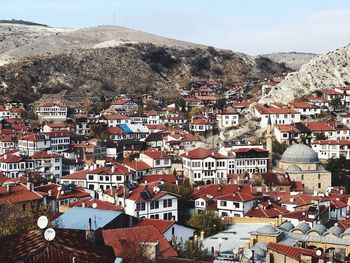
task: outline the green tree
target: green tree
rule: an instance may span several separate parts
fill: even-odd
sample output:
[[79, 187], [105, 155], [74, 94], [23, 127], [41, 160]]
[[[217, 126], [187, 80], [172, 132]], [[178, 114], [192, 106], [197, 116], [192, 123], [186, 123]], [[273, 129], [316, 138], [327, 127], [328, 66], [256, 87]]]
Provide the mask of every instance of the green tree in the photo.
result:
[[[188, 240], [184, 244], [182, 240], [174, 246], [178, 253], [179, 257], [195, 260], [204, 260], [206, 261], [211, 259], [208, 254], [208, 252], [204, 247], [202, 242], [197, 239], [198, 240]], [[173, 241], [173, 244], [177, 242], [175, 241], [177, 240]]]
[[197, 213], [193, 214], [187, 223], [189, 225], [200, 230], [200, 231], [204, 231], [205, 236], [211, 236], [225, 229], [225, 225], [224, 224], [220, 218], [215, 212], [209, 211], [208, 212], [207, 210], [200, 213]]
[[49, 213], [45, 206], [43, 204], [31, 203], [26, 203], [24, 204], [9, 204], [0, 206], [0, 237], [2, 236], [23, 233], [37, 228], [37, 220], [40, 216], [45, 215], [47, 216]]
[[331, 172], [332, 174], [332, 185], [335, 186], [344, 186], [344, 184], [349, 191], [349, 178], [346, 174], [346, 160], [344, 156], [339, 157], [341, 158], [333, 158], [329, 159], [325, 165], [325, 169]]
[[320, 132], [319, 133], [315, 133], [315, 140], [325, 140], [326, 138], [325, 134]]
[[334, 108], [332, 109], [338, 109], [341, 105], [341, 99], [340, 97], [336, 97], [332, 99], [329, 104]]

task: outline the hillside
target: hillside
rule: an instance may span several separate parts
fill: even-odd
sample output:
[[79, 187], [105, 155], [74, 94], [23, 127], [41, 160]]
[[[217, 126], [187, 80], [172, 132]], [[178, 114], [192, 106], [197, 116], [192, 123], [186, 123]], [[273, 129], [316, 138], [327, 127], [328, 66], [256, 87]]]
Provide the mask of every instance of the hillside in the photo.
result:
[[261, 55], [261, 56], [266, 57], [278, 63], [285, 63], [287, 67], [291, 68], [292, 70], [297, 71], [301, 68], [302, 65], [306, 64], [313, 58], [317, 56], [317, 54], [310, 53], [290, 52], [277, 52], [279, 53], [274, 53]]
[[[26, 103], [31, 103], [41, 99], [49, 99], [53, 97], [68, 101], [77, 102], [99, 98], [101, 94], [109, 96], [114, 96], [121, 92], [150, 92], [159, 97], [169, 97], [176, 96], [178, 88], [191, 80], [214, 78], [229, 80], [235, 82], [260, 79], [277, 75], [290, 70], [284, 66], [263, 57], [251, 57], [246, 55], [225, 50], [219, 50], [201, 45], [160, 37], [146, 33], [124, 28], [108, 26], [79, 29], [66, 29], [35, 27], [15, 26], [3, 37], [6, 43], [0, 42], [0, 56], [6, 63], [0, 67], [0, 94], [5, 98], [22, 100]], [[8, 25], [0, 27], [4, 31]]]
[[347, 46], [314, 58], [308, 63], [302, 66], [300, 70], [296, 73], [291, 73], [266, 96], [261, 102], [275, 101], [282, 102], [288, 102], [292, 100], [309, 94], [318, 89], [329, 88], [339, 86], [350, 86], [350, 45]]

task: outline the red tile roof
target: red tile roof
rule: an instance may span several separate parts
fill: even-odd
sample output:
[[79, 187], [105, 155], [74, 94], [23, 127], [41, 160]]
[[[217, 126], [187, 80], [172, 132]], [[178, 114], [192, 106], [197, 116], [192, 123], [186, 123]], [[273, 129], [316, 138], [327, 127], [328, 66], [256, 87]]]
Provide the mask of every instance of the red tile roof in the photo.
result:
[[231, 201], [240, 202], [246, 202], [251, 201], [256, 199], [256, 197], [252, 195], [238, 192], [236, 193], [235, 193], [223, 196], [216, 198], [219, 200]]
[[194, 119], [193, 122], [192, 120], [190, 124], [195, 125], [212, 125], [208, 120], [201, 118], [196, 118], [198, 119]]
[[295, 247], [277, 243], [270, 242], [267, 244], [267, 248], [270, 250], [272, 250], [284, 255], [285, 255], [290, 258], [300, 261], [302, 255], [308, 255], [313, 257], [317, 257], [316, 252], [315, 250], [308, 249], [299, 247]]
[[[118, 211], [122, 211], [124, 210], [123, 206], [117, 205], [104, 201], [98, 199], [94, 199], [90, 197], [86, 197], [88, 198], [84, 198], [77, 201], [69, 204], [69, 207], [83, 207], [83, 204], [85, 204], [85, 207], [90, 208], [92, 208], [104, 210]], [[91, 206], [96, 203], [96, 207]]]
[[261, 114], [300, 114], [300, 112], [292, 110], [288, 108], [278, 108], [270, 106], [268, 106], [256, 105], [255, 107], [259, 112]]
[[[149, 202], [155, 200], [156, 200], [167, 194], [177, 197], [175, 194], [164, 191], [154, 192], [154, 187], [158, 186], [158, 182], [154, 182], [152, 183], [148, 183], [147, 185], [143, 184], [138, 185], [138, 187], [134, 189], [129, 193], [129, 197], [126, 199], [129, 199], [139, 203]], [[147, 197], [147, 199], [144, 199], [145, 193]]]
[[245, 214], [245, 215], [250, 217], [269, 218], [274, 218], [289, 212], [288, 210], [274, 203], [269, 203], [266, 201], [261, 202], [261, 203], [254, 207]]
[[55, 153], [49, 153], [45, 151], [41, 151], [39, 152], [35, 152], [32, 156], [33, 159], [42, 159], [57, 158], [61, 158], [63, 157], [59, 154]]
[[86, 180], [86, 174], [90, 172], [90, 170], [80, 170], [82, 171], [78, 171], [74, 173], [67, 175], [61, 177], [61, 179], [71, 179]]
[[144, 175], [143, 177], [143, 181], [147, 181], [147, 183], [163, 181], [169, 183], [176, 183], [176, 176], [173, 174], [150, 174], [148, 175]]
[[274, 127], [279, 130], [279, 131], [283, 133], [284, 132], [294, 132], [298, 133], [301, 131], [294, 126], [295, 125], [289, 124], [275, 124]]
[[15, 184], [11, 186], [9, 186], [9, 192], [7, 192], [7, 186], [0, 186], [0, 205], [6, 204], [10, 204], [26, 202], [33, 201], [38, 201], [43, 199], [43, 195], [40, 194], [36, 191], [32, 191], [28, 190], [26, 186], [21, 184]]
[[328, 95], [343, 95], [343, 93], [336, 91], [332, 89], [320, 89], [322, 90], [318, 90], [321, 92]]
[[339, 122], [335, 121], [316, 121], [312, 122], [303, 122], [302, 124], [310, 130], [313, 131], [328, 131], [345, 130], [349, 130], [349, 128], [345, 125]]
[[114, 251], [115, 255], [123, 258], [127, 258], [130, 251], [130, 246], [138, 246], [142, 242], [159, 242], [160, 257], [176, 257], [177, 253], [175, 250], [164, 237], [157, 228], [152, 225], [137, 227], [120, 229], [107, 230], [103, 230], [102, 233], [105, 244], [112, 246]]
[[18, 163], [24, 161], [25, 161], [25, 159], [19, 156], [12, 154], [10, 155], [4, 155], [0, 158], [0, 162], [3, 163]]
[[149, 165], [142, 161], [134, 161], [132, 162], [127, 162], [122, 165], [132, 168], [130, 169], [132, 169], [136, 171], [140, 171], [152, 169], [151, 168]]
[[305, 109], [309, 109], [314, 108], [314, 109], [319, 108], [319, 107], [309, 102], [301, 101], [299, 102], [290, 102], [289, 105], [295, 108]]
[[77, 198], [89, 197], [90, 193], [84, 191], [84, 188], [77, 186], [75, 191], [71, 191], [66, 193], [62, 193], [62, 186], [58, 184], [48, 184], [41, 186], [35, 187], [35, 190], [38, 191], [47, 193], [50, 198], [57, 199]]
[[181, 155], [182, 157], [190, 159], [204, 159], [208, 157], [212, 157], [216, 159], [226, 159], [226, 157], [218, 153], [216, 153], [207, 149], [201, 148], [197, 148]]
[[329, 145], [350, 145], [350, 139], [346, 140], [320, 140], [312, 142], [311, 144]]
[[121, 128], [117, 126], [118, 127], [108, 127], [107, 129], [107, 133], [109, 133], [111, 135], [125, 135], [128, 133], [126, 132]]
[[171, 156], [170, 156], [166, 153], [163, 151], [155, 149], [150, 149], [143, 151], [143, 154], [153, 159], [171, 159]]
[[107, 120], [128, 120], [129, 118], [130, 117], [118, 114], [115, 115], [111, 114], [107, 114], [109, 115], [104, 115]]
[[151, 225], [155, 227], [163, 234], [174, 224], [175, 224], [175, 221], [168, 220], [154, 219], [150, 219], [144, 218], [136, 225], [139, 226], [147, 226]]

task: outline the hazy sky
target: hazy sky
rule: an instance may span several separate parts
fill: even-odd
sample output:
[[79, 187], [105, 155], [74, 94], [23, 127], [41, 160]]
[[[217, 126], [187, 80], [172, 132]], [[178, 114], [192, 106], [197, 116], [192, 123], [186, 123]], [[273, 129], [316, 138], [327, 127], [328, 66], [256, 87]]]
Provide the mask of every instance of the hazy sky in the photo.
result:
[[293, 51], [323, 53], [350, 44], [350, 0], [98, 0], [0, 0], [0, 19], [22, 19], [46, 24], [59, 27], [84, 27], [114, 23], [113, 14], [115, 14], [117, 25], [128, 27], [164, 36], [233, 50], [251, 54], [258, 54], [281, 51]]

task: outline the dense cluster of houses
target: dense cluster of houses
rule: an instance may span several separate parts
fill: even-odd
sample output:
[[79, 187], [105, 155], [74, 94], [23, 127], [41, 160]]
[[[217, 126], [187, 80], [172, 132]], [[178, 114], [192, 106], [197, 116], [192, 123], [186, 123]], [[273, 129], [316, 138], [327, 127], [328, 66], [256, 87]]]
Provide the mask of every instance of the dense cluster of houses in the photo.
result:
[[[335, 236], [339, 238], [347, 233], [340, 224], [348, 223], [349, 197], [343, 187], [332, 187], [331, 172], [325, 169], [324, 162], [332, 158], [346, 157], [346, 164], [350, 169], [350, 116], [345, 112], [350, 106], [350, 87], [343, 87], [321, 90], [303, 100], [289, 103], [259, 104], [254, 100], [242, 100], [243, 85], [223, 86], [221, 82], [204, 81], [191, 83], [189, 90], [183, 91], [179, 100], [168, 104], [157, 100], [148, 94], [140, 95], [141, 102], [127, 95], [120, 95], [110, 101], [108, 107], [98, 112], [86, 112], [82, 108], [70, 107], [61, 102], [43, 102], [32, 107], [38, 121], [33, 122], [23, 117], [24, 108], [21, 103], [7, 103], [0, 106], [0, 206], [14, 205], [25, 209], [33, 204], [45, 206], [52, 215], [52, 223], [57, 230], [57, 237], [68, 238], [70, 231], [82, 232], [89, 231], [81, 242], [89, 242], [95, 235], [104, 241], [104, 248], [96, 248], [95, 255], [102, 256], [97, 262], [110, 262], [108, 258], [128, 258], [127, 248], [123, 242], [136, 242], [146, 248], [152, 260], [170, 260], [178, 255], [173, 245], [173, 239], [186, 241], [200, 238], [211, 256], [220, 254], [220, 246], [198, 229], [186, 225], [186, 219], [194, 214], [212, 211], [224, 220], [247, 220], [246, 224], [261, 222], [278, 222], [265, 233], [259, 228], [251, 235], [256, 237], [255, 242], [248, 238], [249, 248], [264, 250], [264, 258], [284, 255], [282, 238], [256, 242], [262, 235], [275, 237], [284, 231], [292, 235], [311, 235], [312, 231], [321, 231], [320, 237]], [[215, 145], [211, 140], [215, 135], [239, 128], [248, 112], [252, 113], [259, 129], [266, 130], [266, 144], [241, 141], [218, 141]], [[182, 198], [179, 189], [185, 186], [191, 186], [190, 207], [180, 207]], [[273, 157], [272, 144], [277, 142], [288, 146], [277, 162]], [[308, 255], [314, 256], [312, 248], [300, 248]], [[265, 85], [264, 92], [270, 87]], [[328, 226], [335, 223], [334, 228]], [[104, 254], [107, 261], [102, 260]]]

